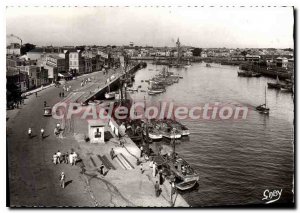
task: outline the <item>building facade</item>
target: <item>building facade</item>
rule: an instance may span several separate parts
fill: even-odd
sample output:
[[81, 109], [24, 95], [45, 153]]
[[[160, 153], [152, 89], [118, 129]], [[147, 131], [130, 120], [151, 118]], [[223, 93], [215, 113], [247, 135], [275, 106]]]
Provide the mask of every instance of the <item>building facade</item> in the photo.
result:
[[79, 74], [83, 74], [85, 70], [85, 61], [83, 57], [82, 56], [82, 51], [80, 50], [71, 50], [69, 54], [69, 71], [73, 74], [77, 75]]

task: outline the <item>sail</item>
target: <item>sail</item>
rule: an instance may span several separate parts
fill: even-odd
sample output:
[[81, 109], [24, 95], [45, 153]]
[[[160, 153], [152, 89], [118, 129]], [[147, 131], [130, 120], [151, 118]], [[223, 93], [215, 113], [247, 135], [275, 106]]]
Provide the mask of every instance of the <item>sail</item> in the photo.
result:
[[280, 82], [278, 77], [277, 75], [276, 82], [278, 85]]

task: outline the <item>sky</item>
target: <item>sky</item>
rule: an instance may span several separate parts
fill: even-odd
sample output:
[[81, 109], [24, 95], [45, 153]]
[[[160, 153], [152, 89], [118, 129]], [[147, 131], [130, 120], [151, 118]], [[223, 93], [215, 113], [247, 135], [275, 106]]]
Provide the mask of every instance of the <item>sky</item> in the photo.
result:
[[[127, 45], [132, 42], [136, 45], [143, 46], [147, 45], [152, 46], [174, 46], [178, 37], [183, 45], [205, 48], [221, 47], [232, 48], [293, 48], [294, 44], [293, 39], [293, 30], [294, 20], [292, 7], [171, 7], [8, 7], [6, 10], [6, 34], [13, 34], [19, 36], [23, 41], [23, 43], [32, 43], [40, 46], [46, 45]], [[11, 37], [7, 37], [7, 43], [17, 41]]]

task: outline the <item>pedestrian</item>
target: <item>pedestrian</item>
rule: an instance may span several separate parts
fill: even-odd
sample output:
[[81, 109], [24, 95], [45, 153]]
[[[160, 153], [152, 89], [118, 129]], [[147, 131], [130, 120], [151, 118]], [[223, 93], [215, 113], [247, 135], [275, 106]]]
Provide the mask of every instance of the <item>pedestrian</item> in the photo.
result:
[[37, 92], [35, 92], [36, 98], [37, 96]]
[[103, 162], [100, 167], [100, 170], [99, 171], [102, 176], [104, 175], [104, 167]]
[[186, 175], [186, 168], [183, 164], [181, 168], [182, 168], [182, 174], [185, 175]]
[[143, 146], [140, 147], [141, 152], [140, 153], [140, 157], [144, 156], [143, 155]]
[[144, 172], [143, 164], [141, 162], [140, 167], [141, 174], [145, 173]]
[[115, 156], [115, 153], [113, 147], [110, 152], [111, 159], [113, 160]]
[[44, 107], [48, 106], [47, 105], [47, 102], [45, 100], [44, 102]]
[[64, 172], [61, 172], [59, 179], [60, 181], [60, 186], [63, 188], [65, 188], [65, 176]]
[[54, 129], [54, 133], [57, 137], [59, 133], [59, 131], [57, 127], [56, 126]]
[[61, 97], [61, 92], [59, 92], [59, 97]]
[[171, 184], [171, 201], [173, 204], [173, 196], [176, 192], [175, 183], [175, 181], [172, 181]]
[[44, 137], [44, 130], [45, 129], [41, 128], [41, 138], [43, 141]]
[[162, 185], [164, 181], [163, 174], [162, 175], [162, 170], [159, 170], [159, 184]]
[[72, 166], [73, 164], [73, 155], [72, 151], [69, 155], [69, 162]]
[[28, 130], [28, 135], [30, 139], [32, 136], [32, 131], [30, 127]]
[[158, 183], [158, 181], [156, 181], [155, 186], [154, 185], [156, 197], [159, 197], [160, 193], [160, 187]]
[[67, 165], [69, 160], [69, 156], [68, 152], [67, 152], [64, 157], [64, 160]]
[[78, 154], [77, 156], [76, 152], [73, 152], [73, 165], [76, 165], [76, 163], [78, 159]]
[[54, 153], [53, 158], [53, 163], [56, 164], [57, 164], [57, 155], [58, 154]]
[[59, 165], [61, 162], [61, 155], [62, 155], [60, 151], [58, 150], [57, 154], [56, 152], [57, 157], [57, 161]]
[[153, 160], [151, 158], [149, 165], [150, 168], [154, 167], [153, 166]]
[[64, 97], [64, 92], [62, 92], [62, 97]]
[[153, 169], [152, 173], [153, 177], [156, 177], [156, 169], [157, 165], [156, 162], [153, 164], [152, 171]]

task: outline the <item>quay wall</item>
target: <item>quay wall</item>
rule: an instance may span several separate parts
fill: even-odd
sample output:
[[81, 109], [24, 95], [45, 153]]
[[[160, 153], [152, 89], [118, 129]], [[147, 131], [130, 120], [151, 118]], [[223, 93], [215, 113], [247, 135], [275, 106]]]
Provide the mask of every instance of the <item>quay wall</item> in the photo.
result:
[[[125, 75], [125, 73], [123, 73], [119, 75], [114, 79], [110, 82], [101, 88], [100, 88], [94, 93], [86, 97], [82, 102], [87, 102], [93, 99], [94, 97], [99, 98], [104, 98], [105, 93], [108, 92], [109, 88], [112, 90], [115, 90], [119, 88], [120, 84], [120, 79], [124, 77]], [[127, 74], [134, 74], [140, 69], [144, 67], [142, 66], [146, 66], [145, 63], [139, 63], [133, 67], [128, 71], [127, 70]]]

